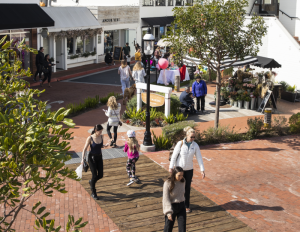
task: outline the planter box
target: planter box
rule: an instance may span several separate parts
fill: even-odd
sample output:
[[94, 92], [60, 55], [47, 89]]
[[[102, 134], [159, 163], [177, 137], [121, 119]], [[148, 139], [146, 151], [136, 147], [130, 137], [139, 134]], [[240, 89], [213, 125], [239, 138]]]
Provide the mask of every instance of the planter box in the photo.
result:
[[234, 105], [233, 103], [234, 107], [238, 107], [238, 101], [234, 101]]
[[244, 101], [244, 108], [248, 110], [250, 109], [250, 101]]
[[84, 62], [96, 59], [96, 55], [92, 56], [86, 57], [80, 57], [73, 59], [67, 59], [67, 64], [71, 64]]
[[238, 108], [241, 109], [242, 109], [243, 105], [243, 101], [242, 100], [238, 100]]
[[281, 91], [281, 99], [292, 102], [296, 102], [295, 101], [297, 94], [298, 93], [296, 93]]

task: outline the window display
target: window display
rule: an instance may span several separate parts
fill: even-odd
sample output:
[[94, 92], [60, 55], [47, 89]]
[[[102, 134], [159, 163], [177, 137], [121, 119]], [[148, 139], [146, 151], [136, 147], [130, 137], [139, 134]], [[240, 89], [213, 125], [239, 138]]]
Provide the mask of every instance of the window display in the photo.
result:
[[91, 37], [87, 37], [85, 40], [85, 52], [93, 52], [94, 50], [93, 42], [93, 38]]
[[113, 52], [113, 47], [115, 46], [119, 46], [119, 30], [116, 30], [112, 31], [105, 31], [104, 34], [104, 52], [107, 53]]
[[83, 41], [81, 37], [77, 37], [76, 42], [76, 54], [81, 53], [83, 53]]
[[67, 47], [68, 55], [73, 54], [75, 53], [73, 51], [74, 47], [73, 49], [74, 45], [73, 42], [73, 38], [68, 38], [67, 41]]

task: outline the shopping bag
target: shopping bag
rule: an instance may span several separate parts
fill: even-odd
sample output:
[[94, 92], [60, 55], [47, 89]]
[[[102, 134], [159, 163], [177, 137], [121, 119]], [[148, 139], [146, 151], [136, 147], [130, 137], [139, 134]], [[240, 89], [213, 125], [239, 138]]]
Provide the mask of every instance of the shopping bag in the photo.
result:
[[82, 172], [83, 166], [84, 165], [80, 164], [75, 171], [77, 175], [81, 180], [82, 178]]

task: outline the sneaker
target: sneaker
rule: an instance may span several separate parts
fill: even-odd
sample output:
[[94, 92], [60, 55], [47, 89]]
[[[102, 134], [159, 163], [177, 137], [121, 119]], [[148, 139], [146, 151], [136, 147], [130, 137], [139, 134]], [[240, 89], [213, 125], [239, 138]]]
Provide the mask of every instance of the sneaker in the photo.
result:
[[133, 181], [137, 183], [141, 182], [140, 181], [139, 178], [135, 177]]
[[98, 200], [99, 200], [99, 199], [96, 193], [92, 193], [91, 195], [93, 199]]
[[129, 186], [135, 182], [134, 180], [130, 180], [128, 184], [126, 185]]
[[112, 147], [115, 148], [117, 147], [115, 142], [114, 141]]
[[113, 146], [114, 141], [112, 140], [111, 139], [110, 146]]

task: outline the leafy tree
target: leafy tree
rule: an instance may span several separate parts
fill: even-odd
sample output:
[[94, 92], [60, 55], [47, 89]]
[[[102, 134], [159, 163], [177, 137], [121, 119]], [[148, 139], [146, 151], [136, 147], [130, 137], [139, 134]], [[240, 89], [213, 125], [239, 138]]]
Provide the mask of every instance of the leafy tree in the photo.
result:
[[[72, 158], [67, 153], [70, 147], [68, 140], [72, 139], [71, 134], [66, 127], [72, 127], [75, 125], [71, 119], [65, 118], [69, 111], [62, 108], [55, 112], [46, 109], [46, 102], [44, 102], [34, 99], [34, 95], [39, 95], [43, 92], [36, 89], [28, 89], [29, 83], [22, 79], [23, 76], [31, 76], [30, 70], [21, 69], [22, 62], [18, 60], [15, 50], [19, 49], [24, 51], [37, 53], [36, 50], [28, 47], [24, 44], [24, 40], [18, 45], [14, 45], [4, 37], [0, 42], [0, 85], [0, 183], [1, 187], [0, 192], [0, 203], [3, 207], [3, 212], [0, 216], [0, 231], [13, 231], [13, 225], [18, 215], [22, 210], [26, 210], [26, 201], [40, 190], [47, 196], [51, 197], [54, 190], [58, 191], [62, 193], [66, 193], [64, 181], [67, 177], [75, 180], [79, 180], [75, 172], [65, 167], [64, 162]], [[45, 207], [38, 208], [41, 203], [37, 203], [30, 212], [37, 216], [37, 223], [41, 222], [43, 228], [51, 227], [53, 229], [54, 222], [45, 219], [50, 213], [41, 214], [45, 209]], [[68, 226], [73, 225], [74, 221], [72, 218]]]
[[[175, 19], [172, 25], [173, 29], [170, 31], [166, 40], [172, 42], [173, 51], [176, 52], [179, 45], [178, 43], [182, 43], [185, 51], [190, 53], [190, 55], [201, 60], [202, 64], [208, 66], [209, 69], [217, 72], [216, 86], [217, 90], [216, 109], [215, 128], [218, 128], [219, 118], [220, 94], [222, 61], [227, 57], [235, 61], [228, 65], [233, 65], [236, 60], [243, 59], [247, 56], [256, 56], [259, 50], [259, 45], [262, 45], [262, 37], [266, 35], [267, 28], [262, 17], [253, 16], [249, 24], [245, 25], [245, 17], [246, 13], [245, 9], [248, 5], [248, 0], [204, 0], [191, 7], [177, 7], [173, 9]], [[178, 34], [181, 37], [176, 40]]]

